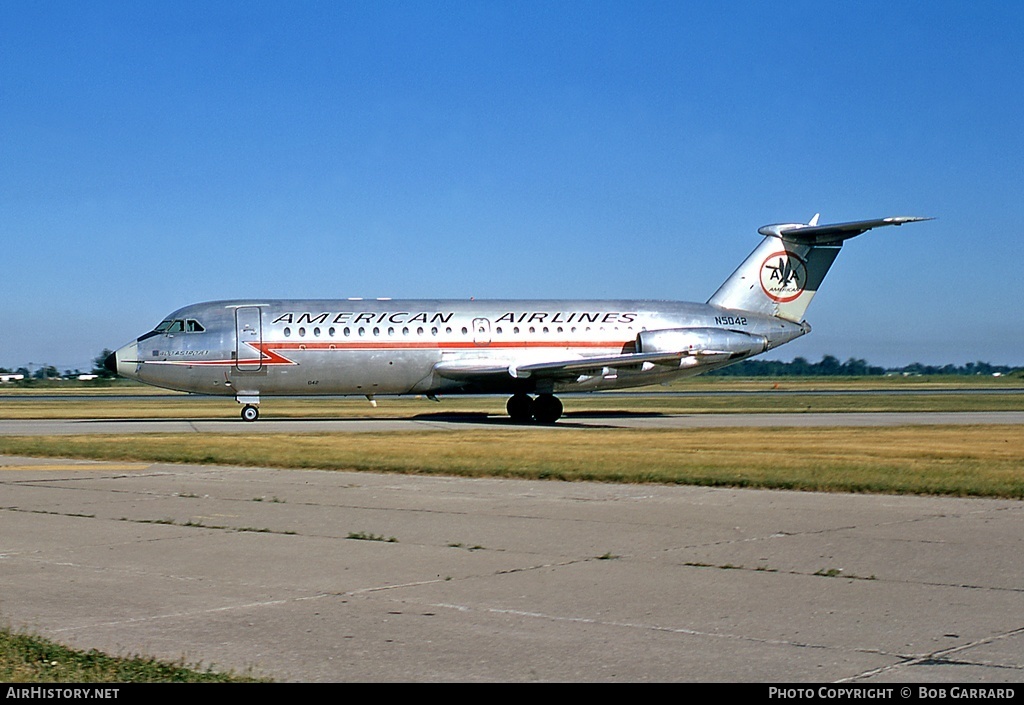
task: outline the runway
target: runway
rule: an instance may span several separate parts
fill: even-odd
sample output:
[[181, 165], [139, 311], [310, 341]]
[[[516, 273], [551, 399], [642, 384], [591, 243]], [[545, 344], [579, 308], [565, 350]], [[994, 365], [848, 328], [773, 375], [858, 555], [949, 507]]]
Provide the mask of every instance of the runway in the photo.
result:
[[[337, 419], [264, 417], [252, 424], [236, 419], [112, 419], [106, 420], [54, 419], [0, 420], [0, 435], [132, 434], [153, 433], [302, 433], [444, 430], [455, 428], [513, 427], [518, 426], [506, 416], [477, 413], [419, 413], [403, 418], [374, 418], [370, 416]], [[530, 426], [536, 428], [640, 428], [784, 427], [837, 427], [860, 426], [1012, 424], [1024, 424], [1024, 411], [952, 412], [897, 412], [682, 414], [616, 412], [570, 412], [552, 426]]]
[[1012, 501], [485, 479], [0, 457], [0, 610], [5, 622], [78, 647], [118, 654], [143, 654], [298, 681], [650, 681], [1019, 683], [1024, 675], [1024, 502]]

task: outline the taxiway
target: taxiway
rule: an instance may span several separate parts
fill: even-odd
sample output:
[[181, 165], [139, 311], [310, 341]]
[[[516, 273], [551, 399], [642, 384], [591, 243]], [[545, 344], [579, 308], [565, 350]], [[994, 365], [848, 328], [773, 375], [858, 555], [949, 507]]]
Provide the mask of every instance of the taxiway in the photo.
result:
[[[518, 426], [507, 417], [477, 413], [421, 413], [403, 418], [375, 418], [371, 416], [337, 419], [313, 418], [274, 418], [269, 415], [254, 423], [247, 423], [237, 419], [62, 419], [0, 419], [0, 435], [134, 434], [155, 433], [287, 433], [445, 430], [454, 428]], [[616, 412], [569, 412], [559, 423], [549, 426], [530, 426], [536, 428], [623, 428], [801, 427], [1010, 424], [1024, 424], [1024, 412], [1017, 411], [961, 412], [727, 413], [679, 414]]]
[[[1021, 682], [1024, 667], [1024, 503], [1017, 501], [485, 479], [0, 457], [0, 610], [6, 623], [83, 649], [96, 648], [112, 654], [143, 654], [296, 681], [466, 681]], [[244, 430], [273, 428], [264, 422], [224, 424]]]

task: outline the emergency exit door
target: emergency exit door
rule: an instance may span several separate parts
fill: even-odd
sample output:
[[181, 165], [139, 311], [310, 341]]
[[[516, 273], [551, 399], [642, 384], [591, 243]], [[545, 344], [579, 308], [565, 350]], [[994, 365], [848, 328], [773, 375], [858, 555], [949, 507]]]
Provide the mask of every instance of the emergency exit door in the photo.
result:
[[480, 346], [488, 346], [491, 342], [491, 324], [488, 318], [475, 318], [472, 323], [473, 327], [473, 337], [475, 345]]

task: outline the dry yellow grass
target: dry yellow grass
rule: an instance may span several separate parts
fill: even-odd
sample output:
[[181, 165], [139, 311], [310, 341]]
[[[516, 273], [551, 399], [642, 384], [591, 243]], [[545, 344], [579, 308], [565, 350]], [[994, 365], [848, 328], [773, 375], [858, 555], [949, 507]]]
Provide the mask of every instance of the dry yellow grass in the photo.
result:
[[0, 437], [0, 453], [12, 454], [240, 465], [461, 475], [782, 488], [803, 490], [937, 494], [1024, 498], [1024, 425], [990, 426], [849, 428], [730, 428], [670, 430], [531, 428], [386, 433], [209, 435], [201, 434], [149, 434], [137, 436]]

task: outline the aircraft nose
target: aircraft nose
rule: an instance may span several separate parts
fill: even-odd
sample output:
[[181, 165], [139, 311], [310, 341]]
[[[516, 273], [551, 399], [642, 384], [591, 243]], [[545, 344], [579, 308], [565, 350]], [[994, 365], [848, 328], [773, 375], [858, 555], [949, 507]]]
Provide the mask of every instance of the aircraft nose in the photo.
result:
[[113, 352], [105, 358], [104, 367], [109, 371], [116, 375], [118, 374], [117, 365], [117, 352]]

